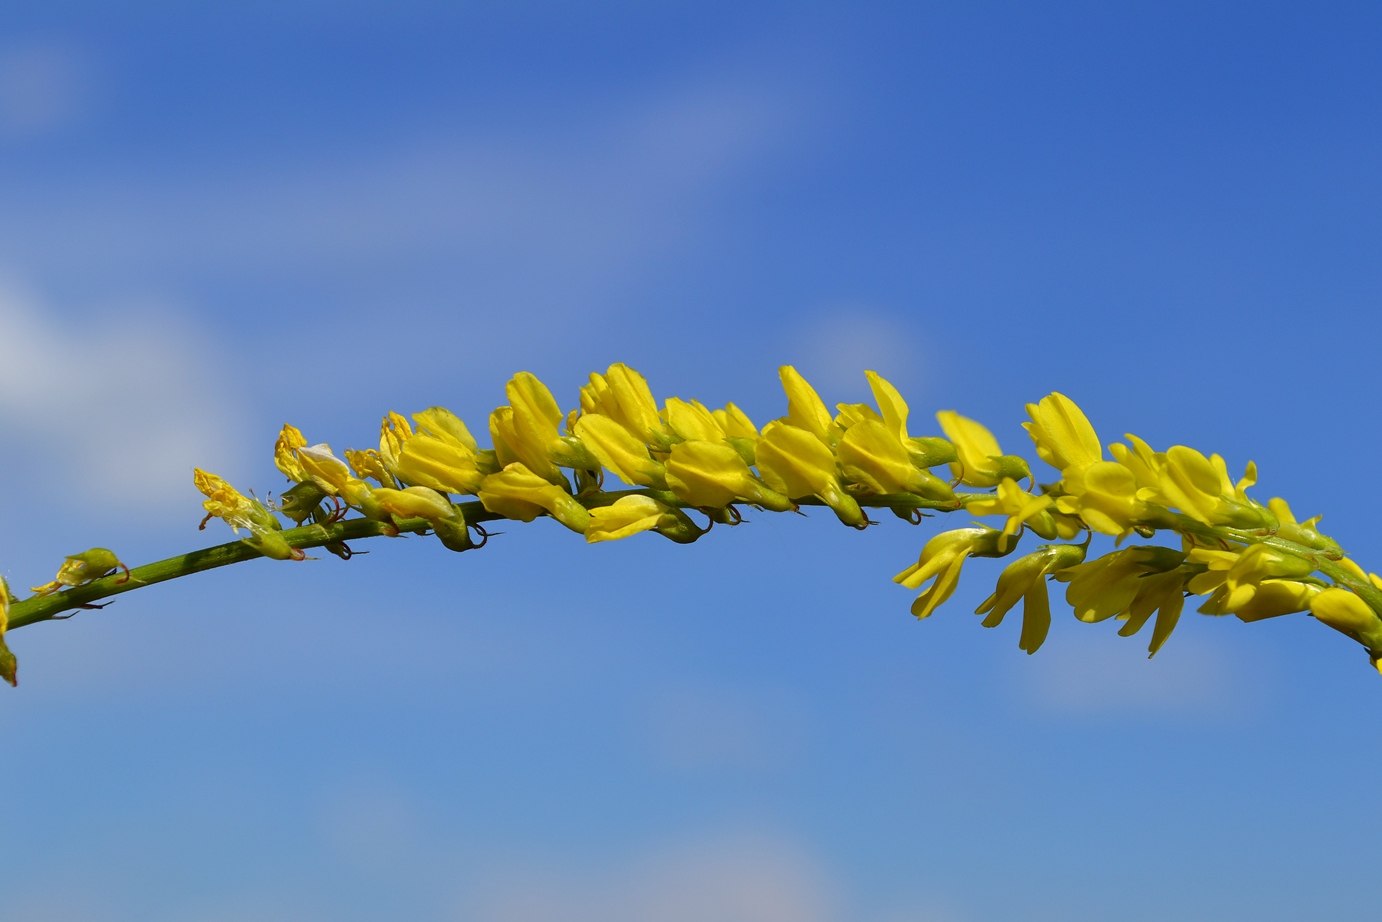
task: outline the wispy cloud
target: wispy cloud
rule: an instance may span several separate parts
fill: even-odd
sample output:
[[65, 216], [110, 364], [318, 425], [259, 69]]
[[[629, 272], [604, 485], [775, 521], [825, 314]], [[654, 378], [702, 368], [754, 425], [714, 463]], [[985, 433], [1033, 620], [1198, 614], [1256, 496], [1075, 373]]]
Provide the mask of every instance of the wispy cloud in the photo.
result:
[[464, 917], [490, 922], [728, 922], [821, 922], [837, 918], [833, 891], [821, 866], [798, 847], [778, 838], [744, 835], [671, 847], [602, 872], [520, 869], [497, 877], [477, 904]]
[[229, 159], [145, 172], [68, 174], [62, 185], [0, 191], [0, 242], [16, 270], [47, 274], [71, 269], [72, 253], [81, 253], [82, 275], [113, 280], [279, 275], [328, 281], [376, 271], [443, 265], [466, 280], [465, 290], [512, 303], [568, 308], [578, 292], [626, 278], [684, 236], [715, 191], [744, 166], [771, 152], [800, 117], [800, 105], [776, 87], [751, 78], [695, 81], [613, 105], [567, 128], [435, 130], [381, 142], [375, 138], [350, 150], [285, 150], [270, 170], [245, 171]]
[[79, 316], [45, 310], [36, 298], [0, 288], [0, 424], [7, 432], [3, 470], [12, 483], [26, 483], [49, 498], [46, 506], [85, 503], [110, 510], [186, 508], [192, 465], [228, 462], [233, 456], [240, 414], [231, 387], [216, 374], [214, 352], [183, 321], [131, 305], [98, 315]]

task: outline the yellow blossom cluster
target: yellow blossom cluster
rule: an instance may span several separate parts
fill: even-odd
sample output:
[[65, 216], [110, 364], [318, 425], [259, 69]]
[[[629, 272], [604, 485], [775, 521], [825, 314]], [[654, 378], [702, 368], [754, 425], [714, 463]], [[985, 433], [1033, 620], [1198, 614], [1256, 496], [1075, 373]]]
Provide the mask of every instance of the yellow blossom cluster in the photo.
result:
[[[738, 505], [779, 512], [826, 505], [843, 524], [859, 528], [873, 524], [864, 510], [879, 507], [918, 523], [924, 509], [995, 520], [936, 534], [895, 582], [920, 591], [911, 612], [924, 619], [954, 594], [967, 558], [1009, 556], [1028, 531], [1050, 542], [1009, 564], [978, 611], [993, 628], [1021, 601], [1023, 617], [1019, 646], [1030, 654], [1043, 644], [1051, 621], [1047, 581], [1067, 583], [1065, 598], [1084, 623], [1116, 619], [1127, 637], [1153, 621], [1149, 653], [1154, 655], [1177, 625], [1187, 596], [1205, 596], [1199, 612], [1251, 621], [1306, 611], [1367, 647], [1375, 665], [1382, 656], [1382, 579], [1359, 568], [1310, 520], [1299, 523], [1281, 498], [1262, 505], [1246, 494], [1257, 478], [1253, 463], [1235, 483], [1223, 458], [1180, 445], [1158, 452], [1135, 435], [1105, 448], [1080, 407], [1058, 392], [1027, 406], [1026, 428], [1039, 458], [1060, 473], [1058, 481], [1038, 486], [1026, 459], [1005, 453], [987, 427], [952, 410], [935, 414], [940, 434], [911, 435], [908, 405], [894, 386], [875, 372], [866, 372], [874, 403], [828, 405], [792, 365], [780, 369], [787, 414], [759, 427], [733, 402], [717, 408], [671, 396], [659, 404], [643, 375], [617, 363], [579, 389], [579, 405], [565, 411], [542, 381], [524, 371], [506, 383], [507, 402], [488, 417], [491, 448], [482, 448], [461, 419], [442, 407], [383, 417], [378, 449], [346, 450], [341, 461], [325, 443], [312, 444], [291, 424], [284, 427], [275, 448], [276, 467], [294, 483], [275, 508], [298, 524], [337, 520], [351, 509], [384, 523], [422, 518], [446, 546], [459, 551], [477, 546], [458, 497], [475, 496], [488, 515], [526, 522], [549, 516], [594, 544], [651, 530], [682, 544], [696, 540], [715, 523], [738, 524]], [[197, 471], [208, 514], [251, 532], [250, 542], [269, 557], [301, 556], [281, 540], [274, 513], [214, 476]], [[1090, 540], [1096, 532], [1123, 541], [1151, 538], [1159, 532], [1175, 533], [1175, 547], [1134, 543], [1091, 558]], [[612, 474], [629, 488], [610, 490], [605, 476]], [[703, 527], [687, 513], [694, 509], [708, 518]]]
[[[1319, 516], [1299, 521], [1283, 498], [1260, 503], [1247, 493], [1258, 477], [1252, 462], [1235, 482], [1223, 458], [1178, 444], [1160, 452], [1134, 434], [1105, 446], [1080, 407], [1058, 392], [1027, 405], [1026, 429], [1038, 458], [1059, 473], [1052, 483], [1040, 483], [1023, 456], [1005, 453], [987, 427], [950, 409], [934, 414], [938, 431], [913, 435], [908, 404], [890, 381], [865, 371], [872, 403], [836, 403], [833, 411], [793, 366], [780, 368], [787, 412], [760, 427], [734, 402], [718, 408], [672, 396], [659, 402], [643, 375], [621, 363], [591, 376], [567, 409], [535, 375], [521, 371], [504, 386], [507, 402], [488, 415], [488, 449], [453, 412], [435, 406], [407, 416], [390, 411], [382, 418], [377, 446], [337, 453], [285, 424], [273, 449], [274, 465], [292, 484], [273, 501], [248, 496], [214, 473], [193, 471], [207, 520], [221, 518], [241, 540], [130, 570], [108, 549], [96, 548], [65, 558], [54, 579], [18, 600], [0, 577], [0, 679], [15, 683], [15, 659], [6, 645], [6, 632], [130, 589], [256, 556], [303, 561], [306, 548], [321, 547], [349, 560], [348, 538], [430, 532], [447, 548], [464, 552], [485, 544], [487, 521], [550, 518], [595, 544], [651, 531], [678, 543], [695, 542], [713, 527], [741, 524], [741, 506], [782, 513], [826, 506], [842, 524], [861, 529], [874, 524], [867, 511], [886, 510], [914, 525], [933, 514], [961, 512], [973, 522], [929, 537], [915, 562], [893, 578], [918, 594], [910, 610], [926, 619], [955, 594], [968, 559], [1012, 556], [1028, 532], [1047, 542], [1008, 563], [976, 613], [993, 629], [1021, 602], [1020, 650], [1036, 652], [1051, 626], [1050, 582], [1065, 583], [1065, 599], [1081, 623], [1115, 621], [1126, 637], [1151, 624], [1149, 654], [1156, 655], [1179, 622], [1187, 599], [1196, 596], [1199, 613], [1253, 622], [1302, 611], [1358, 642], [1382, 671], [1382, 577], [1364, 570], [1319, 529]], [[1114, 538], [1113, 549], [1092, 553], [1094, 536]]]

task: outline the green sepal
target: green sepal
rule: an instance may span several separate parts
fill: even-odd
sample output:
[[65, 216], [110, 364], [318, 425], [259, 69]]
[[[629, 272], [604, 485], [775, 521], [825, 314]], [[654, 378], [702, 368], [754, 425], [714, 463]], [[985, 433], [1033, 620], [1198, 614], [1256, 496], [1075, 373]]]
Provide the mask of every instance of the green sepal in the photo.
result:
[[906, 447], [912, 462], [918, 467], [924, 469], [939, 465], [958, 461], [958, 453], [953, 443], [943, 437], [913, 437], [907, 440]]
[[728, 436], [723, 440], [733, 447], [748, 466], [756, 466], [756, 439]]
[[655, 531], [672, 541], [679, 544], [691, 544], [704, 534], [705, 530], [700, 528], [683, 512], [679, 509], [672, 509], [659, 518]]
[[1023, 479], [1031, 479], [1032, 475], [1027, 461], [1020, 456], [1012, 455], [994, 456], [998, 463], [1000, 477], [1010, 478], [1015, 481]]
[[278, 508], [282, 513], [299, 525], [321, 508], [320, 504], [327, 494], [311, 480], [298, 483], [281, 494]]
[[433, 530], [442, 545], [452, 551], [461, 552], [478, 547], [471, 538], [469, 529], [459, 508], [456, 508], [456, 515], [451, 519], [442, 519], [432, 523]]
[[244, 543], [257, 550], [266, 557], [277, 560], [301, 560], [305, 558], [305, 553], [289, 544], [279, 531], [264, 531], [256, 534], [249, 538], [241, 539]]

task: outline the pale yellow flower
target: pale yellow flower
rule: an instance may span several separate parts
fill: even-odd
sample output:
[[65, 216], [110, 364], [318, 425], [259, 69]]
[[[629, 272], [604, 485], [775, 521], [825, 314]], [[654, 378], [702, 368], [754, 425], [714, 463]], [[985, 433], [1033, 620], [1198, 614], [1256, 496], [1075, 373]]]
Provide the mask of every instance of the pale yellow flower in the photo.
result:
[[779, 368], [780, 379], [788, 399], [788, 414], [784, 421], [807, 431], [827, 445], [831, 443], [831, 417], [825, 404], [814, 389], [792, 365], [784, 365]]
[[669, 507], [649, 497], [638, 495], [623, 496], [611, 505], [598, 507], [590, 510], [590, 521], [585, 533], [587, 542], [592, 543], [621, 539], [645, 531], [655, 529], [667, 519], [677, 522]]
[[[1053, 505], [1055, 499], [1048, 495], [1035, 496], [1023, 490], [1010, 478], [1003, 478], [993, 495], [966, 503], [965, 510], [975, 515], [1007, 515], [1002, 533], [1007, 536], [1016, 536], [1025, 524], [1038, 517]], [[1055, 537], [1053, 523], [1041, 530], [1050, 530], [1046, 537]]]
[[893, 580], [911, 589], [920, 588], [926, 581], [934, 578], [934, 582], [914, 601], [910, 611], [919, 619], [926, 618], [953, 594], [957, 587], [964, 561], [970, 556], [1001, 556], [1000, 543], [1003, 537], [1000, 531], [982, 526], [942, 532], [927, 542], [917, 563], [895, 576]]
[[1382, 621], [1370, 606], [1355, 593], [1339, 588], [1328, 588], [1313, 596], [1309, 601], [1310, 611], [1321, 622], [1359, 641], [1375, 653], [1382, 651]]
[[864, 515], [857, 502], [845, 492], [836, 472], [835, 457], [827, 446], [806, 430], [780, 421], [773, 421], [765, 427], [757, 448], [758, 467], [765, 483], [775, 491], [793, 500], [815, 495], [829, 505], [843, 523], [857, 527], [863, 523]]
[[915, 466], [904, 444], [885, 422], [875, 419], [862, 418], [846, 429], [836, 447], [844, 476], [878, 494], [912, 493], [939, 502], [954, 501], [954, 493], [946, 483], [928, 471]]
[[1016, 479], [1031, 476], [1024, 460], [1016, 456], [1004, 456], [996, 439], [988, 429], [978, 422], [951, 411], [939, 411], [936, 416], [947, 438], [953, 445], [957, 453], [957, 461], [950, 463], [952, 475], [965, 484], [978, 487], [996, 486], [1004, 476]]
[[596, 414], [585, 414], [575, 422], [575, 432], [603, 467], [613, 472], [628, 484], [666, 490], [666, 473], [664, 465], [651, 457], [647, 445], [629, 433], [627, 429], [611, 418]]
[[722, 508], [734, 502], [749, 502], [774, 511], [787, 511], [796, 507], [790, 500], [759, 482], [737, 451], [727, 443], [696, 440], [678, 443], [672, 447], [666, 465], [668, 487], [683, 501], [698, 508]]
[[566, 491], [538, 476], [519, 463], [508, 464], [502, 471], [485, 476], [478, 492], [479, 498], [486, 509], [512, 519], [529, 522], [545, 512], [572, 530], [584, 534], [589, 521], [589, 512]]
[[667, 424], [678, 437], [684, 440], [695, 440], [718, 441], [723, 440], [727, 434], [710, 410], [698, 401], [687, 402], [674, 397], [666, 401], [663, 413]]
[[987, 614], [982, 624], [986, 627], [996, 627], [1020, 598], [1024, 602], [1022, 627], [1018, 647], [1031, 655], [1043, 644], [1049, 631], [1051, 616], [1046, 581], [1048, 575], [1079, 563], [1085, 558], [1085, 547], [1078, 545], [1054, 545], [1041, 548], [1036, 552], [1018, 559], [1003, 570], [999, 577], [995, 591], [976, 610], [976, 614]]
[[1104, 459], [1096, 432], [1081, 409], [1065, 395], [1054, 392], [1035, 404], [1027, 404], [1026, 409], [1032, 421], [1023, 424], [1034, 442], [1038, 456], [1053, 467], [1063, 472], [1071, 468], [1083, 469]]

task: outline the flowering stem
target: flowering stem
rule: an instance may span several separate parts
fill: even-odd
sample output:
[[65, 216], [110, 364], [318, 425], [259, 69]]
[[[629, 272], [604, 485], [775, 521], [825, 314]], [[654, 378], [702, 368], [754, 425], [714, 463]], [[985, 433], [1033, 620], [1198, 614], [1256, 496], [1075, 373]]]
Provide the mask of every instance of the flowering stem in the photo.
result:
[[[236, 540], [133, 568], [128, 575], [117, 573], [49, 595], [39, 595], [11, 604], [8, 625], [9, 630], [56, 618], [70, 610], [79, 610], [100, 600], [157, 583], [228, 565], [263, 557], [261, 552], [243, 541]], [[292, 548], [309, 549], [336, 543], [374, 537], [423, 532], [432, 526], [424, 519], [398, 520], [396, 527], [369, 518], [353, 518], [329, 524], [311, 524], [278, 532]], [[960, 504], [931, 501], [911, 494], [861, 497], [860, 505], [877, 508], [924, 508], [955, 512]], [[644, 489], [596, 493], [575, 497], [587, 508], [609, 505], [626, 495], [647, 495], [669, 506], [688, 507], [670, 492]], [[478, 500], [457, 504], [467, 523], [472, 525], [504, 518], [500, 514], [487, 511]], [[824, 505], [813, 497], [799, 501], [804, 505]]]
[[[48, 595], [39, 595], [10, 605], [9, 630], [54, 618], [69, 609], [79, 609], [96, 601], [156, 583], [264, 556], [261, 552], [239, 540], [172, 557], [131, 569], [127, 578], [124, 573], [107, 576], [79, 586]], [[384, 523], [364, 518], [357, 518], [330, 524], [304, 526], [280, 532], [290, 545], [297, 548], [313, 548], [336, 542], [385, 535], [394, 530]], [[397, 532], [417, 532], [430, 527], [424, 519], [403, 521], [397, 528]]]

